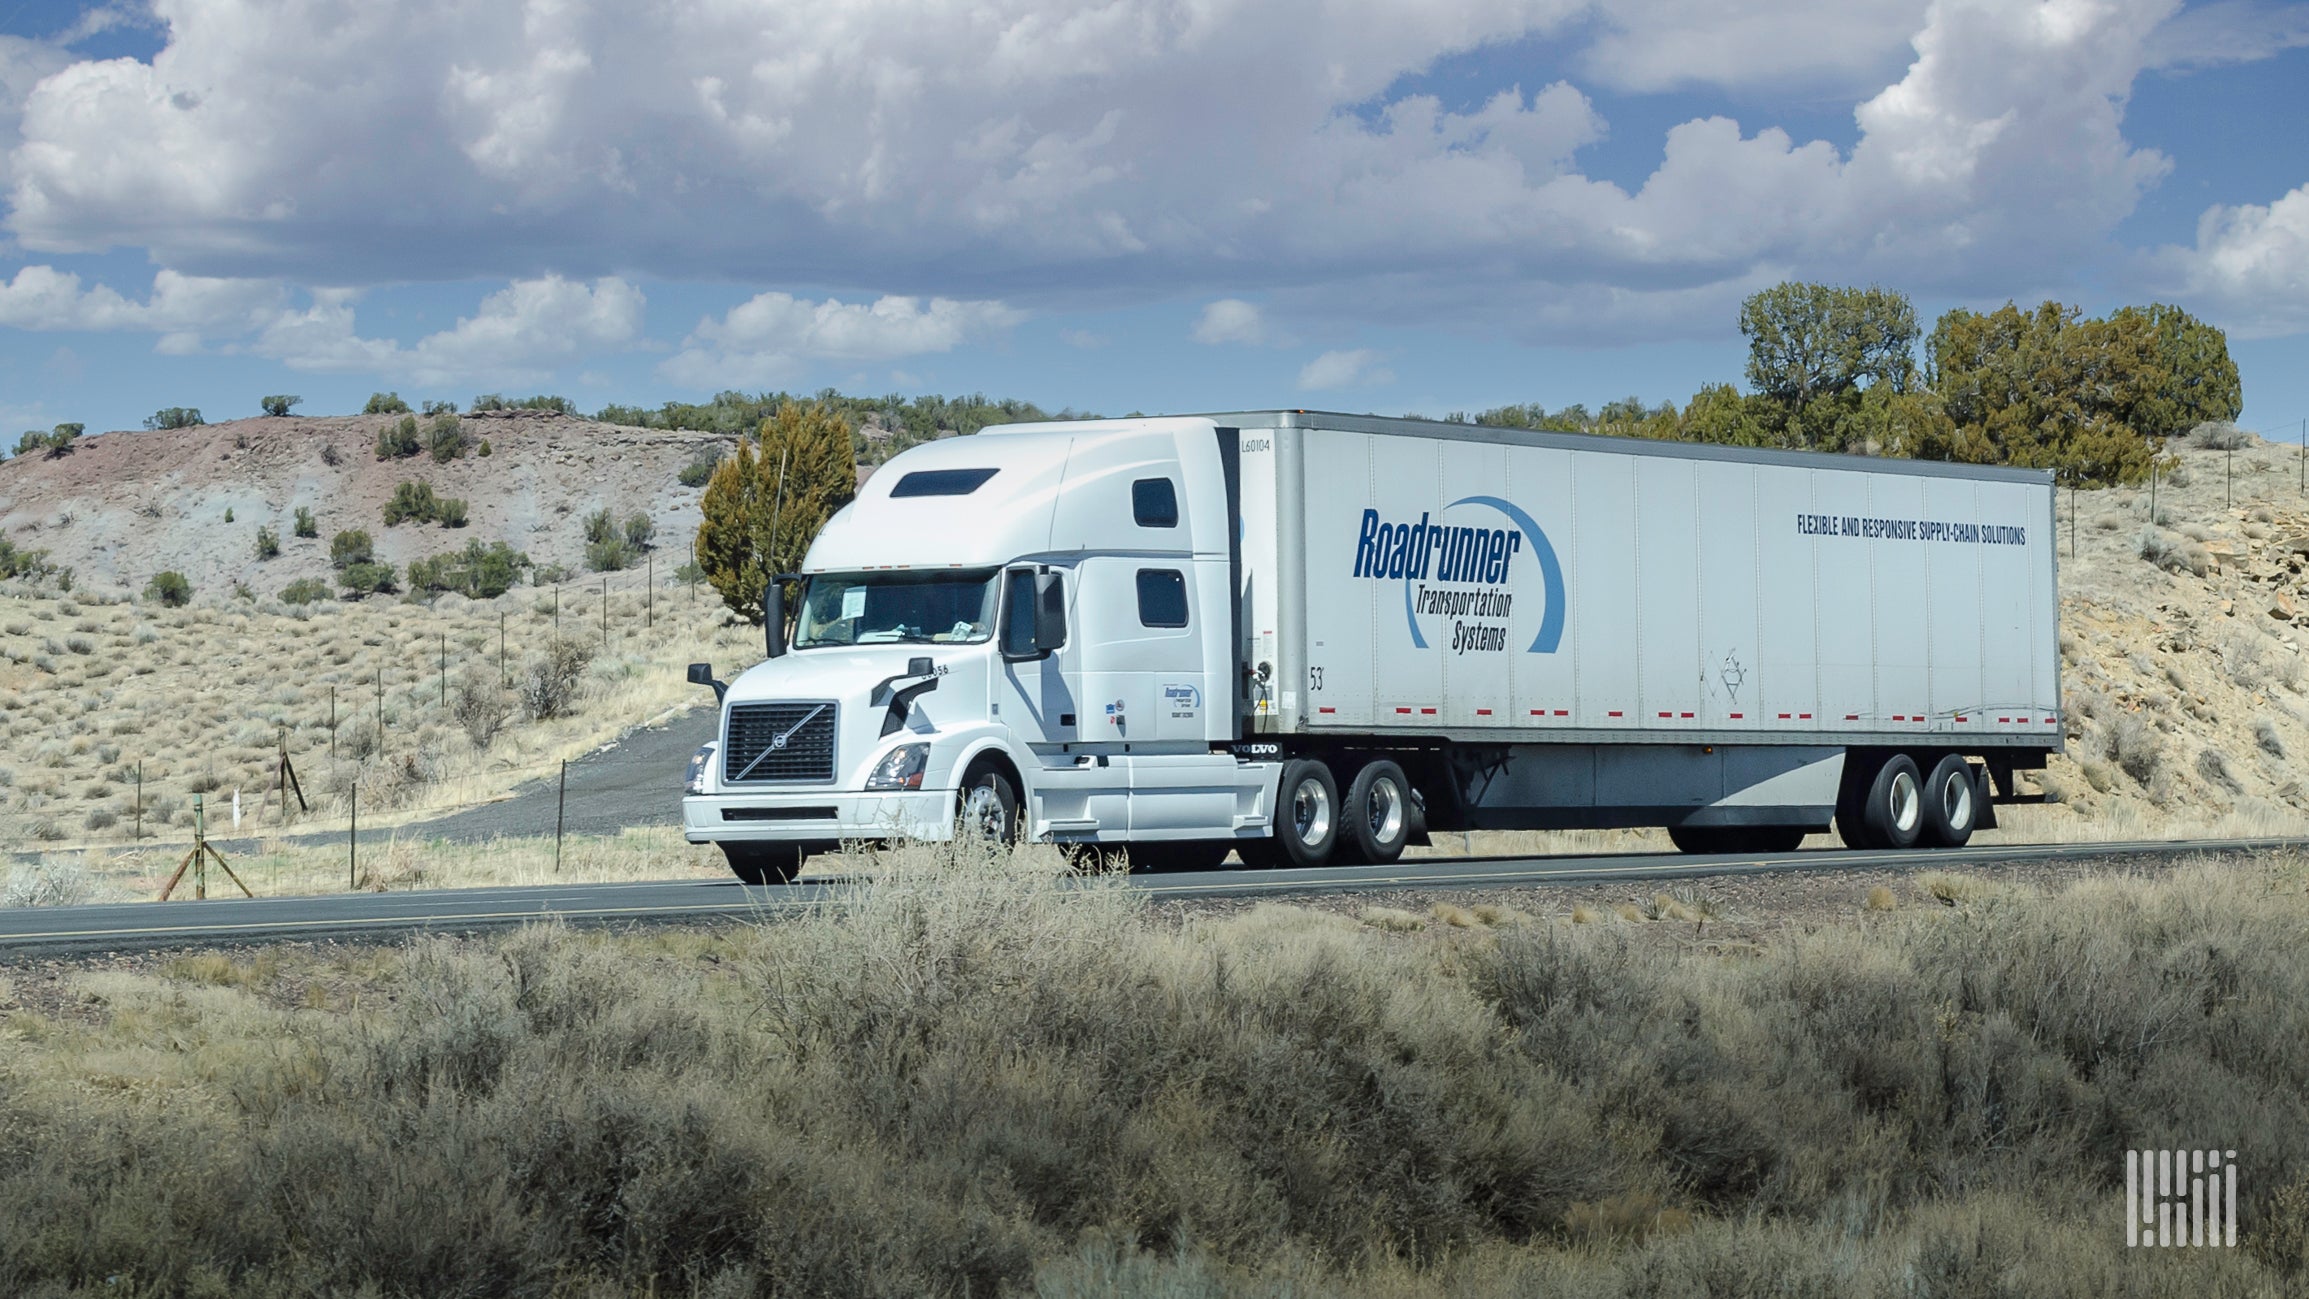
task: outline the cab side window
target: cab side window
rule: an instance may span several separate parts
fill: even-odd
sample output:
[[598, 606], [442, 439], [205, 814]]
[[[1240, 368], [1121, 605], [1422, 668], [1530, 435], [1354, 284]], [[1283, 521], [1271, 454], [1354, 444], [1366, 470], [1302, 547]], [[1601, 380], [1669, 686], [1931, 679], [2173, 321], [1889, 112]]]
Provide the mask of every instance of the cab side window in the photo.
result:
[[1151, 628], [1185, 628], [1188, 624], [1188, 604], [1183, 573], [1176, 570], [1160, 569], [1139, 569], [1136, 575], [1138, 610], [1142, 625]]
[[1138, 526], [1152, 528], [1175, 528], [1178, 524], [1179, 515], [1175, 486], [1170, 478], [1137, 479], [1132, 485], [1132, 500], [1134, 520]]

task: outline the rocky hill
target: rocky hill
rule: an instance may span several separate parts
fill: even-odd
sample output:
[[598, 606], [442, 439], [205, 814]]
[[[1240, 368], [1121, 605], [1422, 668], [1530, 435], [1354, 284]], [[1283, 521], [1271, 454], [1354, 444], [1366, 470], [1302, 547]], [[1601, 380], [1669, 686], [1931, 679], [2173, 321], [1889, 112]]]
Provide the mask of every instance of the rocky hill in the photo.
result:
[[[503, 541], [543, 564], [584, 571], [584, 516], [607, 507], [620, 521], [637, 511], [652, 517], [665, 563], [681, 563], [698, 521], [698, 490], [679, 484], [681, 468], [732, 441], [717, 434], [633, 428], [525, 409], [462, 415], [464, 455], [439, 464], [426, 452], [381, 461], [375, 450], [378, 434], [399, 416], [262, 417], [178, 430], [116, 432], [81, 439], [64, 455], [37, 452], [0, 463], [0, 536], [17, 547], [45, 550], [87, 590], [138, 589], [157, 571], [181, 571], [198, 592], [223, 592], [237, 582], [266, 597], [297, 579], [329, 574], [329, 539], [341, 529], [364, 529], [374, 538], [378, 559], [399, 566], [478, 541]], [[429, 484], [437, 496], [467, 501], [469, 522], [461, 529], [409, 522], [384, 527], [383, 507], [403, 481]], [[260, 561], [256, 543], [260, 527], [278, 533], [280, 556]], [[299, 507], [313, 511], [318, 537], [296, 538], [293, 524]]]

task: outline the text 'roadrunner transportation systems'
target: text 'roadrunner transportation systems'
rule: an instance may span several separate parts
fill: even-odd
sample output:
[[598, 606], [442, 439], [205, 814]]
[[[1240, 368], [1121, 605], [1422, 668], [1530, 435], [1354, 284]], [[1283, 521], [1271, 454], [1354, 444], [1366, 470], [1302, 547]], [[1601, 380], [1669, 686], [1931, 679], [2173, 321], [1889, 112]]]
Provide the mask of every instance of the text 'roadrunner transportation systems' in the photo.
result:
[[809, 549], [790, 621], [775, 589], [768, 658], [725, 687], [720, 738], [694, 759], [684, 809], [689, 839], [721, 843], [742, 878], [780, 880], [840, 841], [980, 833], [1122, 847], [1143, 864], [1386, 862], [1433, 829], [1664, 826], [1690, 851], [1777, 851], [1833, 824], [1855, 845], [1961, 845], [2061, 742], [2051, 481], [2045, 472], [1665, 443], [1299, 411], [1005, 426], [909, 449], [878, 470]]

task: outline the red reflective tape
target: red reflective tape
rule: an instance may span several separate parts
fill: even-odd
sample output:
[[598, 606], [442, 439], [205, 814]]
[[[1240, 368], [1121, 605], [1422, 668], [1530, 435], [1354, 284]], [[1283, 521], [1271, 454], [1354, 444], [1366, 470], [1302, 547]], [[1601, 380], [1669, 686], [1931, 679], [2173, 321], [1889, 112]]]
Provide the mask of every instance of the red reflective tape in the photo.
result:
[[1684, 719], [1689, 719], [1694, 717], [1694, 713], [1688, 711], [1680, 713], [1680, 717]]
[[[1564, 717], [1569, 715], [1568, 710], [1558, 709], [1554, 711], [1554, 715], [1560, 717]], [[1619, 714], [1613, 712], [1612, 716], [1618, 716]]]
[[1732, 719], [1740, 719], [1744, 718], [1744, 714], [1740, 712], [1733, 712], [1728, 715]]
[[1808, 712], [1799, 714], [1799, 719], [1805, 720], [1809, 720], [1813, 718], [1813, 714]]
[[1609, 717], [1618, 718], [1624, 716], [1621, 710], [1611, 710], [1607, 713]]
[[1904, 722], [1909, 719], [1903, 715], [1893, 715], [1892, 720], [1896, 722]]
[[2045, 724], [2052, 725], [2058, 725], [2058, 718], [2045, 718]]
[[1665, 719], [1672, 718], [1673, 714], [1668, 711], [1660, 711], [1658, 714], [1659, 717]]
[[1783, 712], [1777, 715], [1777, 720], [1788, 720], [1792, 718], [1792, 714]]
[[1419, 710], [1422, 715], [1436, 715], [1437, 709], [1433, 707], [1423, 707]]
[[1397, 714], [1409, 714], [1412, 710], [1407, 707], [1397, 707], [1395, 710]]
[[1957, 723], [1961, 724], [1969, 722], [1966, 717], [1960, 715], [1952, 719]]
[[1859, 715], [1855, 714], [1844, 715], [1844, 720], [1851, 720], [1855, 721], [1860, 719]]
[[1476, 710], [1476, 714], [1480, 716], [1491, 716], [1493, 710], [1486, 708], [1480, 708]]
[[1333, 714], [1337, 711], [1335, 707], [1327, 706], [1321, 706], [1318, 713], [1325, 714]]
[[2000, 724], [2009, 724], [2012, 720], [2008, 717], [2000, 717], [1997, 719]]
[[1530, 715], [1535, 716], [1546, 716], [1546, 710], [1534, 708], [1529, 710]]

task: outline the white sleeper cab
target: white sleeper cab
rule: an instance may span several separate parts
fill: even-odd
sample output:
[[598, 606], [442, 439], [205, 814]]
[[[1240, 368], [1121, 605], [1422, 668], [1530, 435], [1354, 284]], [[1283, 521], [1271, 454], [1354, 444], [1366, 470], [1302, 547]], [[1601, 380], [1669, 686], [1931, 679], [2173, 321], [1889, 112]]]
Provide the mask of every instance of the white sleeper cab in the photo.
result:
[[1664, 826], [1687, 851], [1782, 852], [1833, 823], [1855, 846], [1961, 845], [2061, 742], [2051, 481], [2044, 472], [1531, 432], [1427, 421], [1276, 411], [1005, 426], [910, 448], [877, 470], [810, 546], [802, 571], [767, 592], [767, 659], [723, 686], [703, 663], [690, 676], [721, 696], [721, 734], [692, 760], [683, 810], [689, 840], [718, 843], [747, 882], [780, 882], [844, 840], [940, 839], [967, 833], [1116, 847], [1147, 867], [1390, 861], [1433, 829]]

